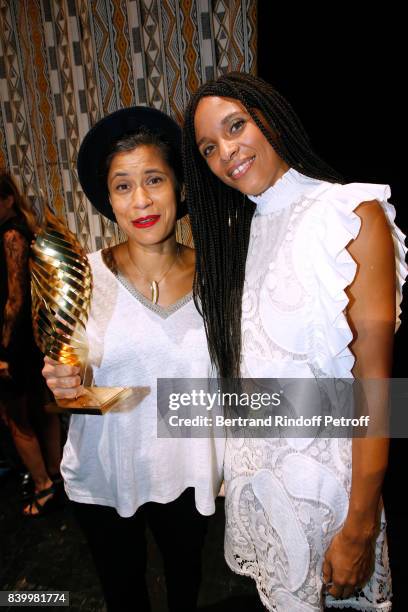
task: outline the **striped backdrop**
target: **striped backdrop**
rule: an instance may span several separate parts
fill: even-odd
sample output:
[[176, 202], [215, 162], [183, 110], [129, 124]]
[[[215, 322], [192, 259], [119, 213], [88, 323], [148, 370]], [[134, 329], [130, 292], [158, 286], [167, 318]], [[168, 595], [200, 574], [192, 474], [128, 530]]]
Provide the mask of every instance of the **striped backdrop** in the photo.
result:
[[[76, 173], [76, 158], [81, 140], [92, 125], [103, 116], [117, 109], [137, 104], [151, 105], [170, 113], [179, 123], [191, 92], [208, 79], [230, 70], [256, 71], [256, 0], [0, 0], [0, 167], [6, 167], [17, 179], [24, 192], [40, 207], [40, 202], [47, 200], [59, 214], [66, 217], [70, 229], [74, 231], [88, 251], [98, 249], [120, 239], [117, 227], [94, 211], [81, 190]], [[179, 238], [186, 242], [191, 239], [188, 223], [179, 228]]]

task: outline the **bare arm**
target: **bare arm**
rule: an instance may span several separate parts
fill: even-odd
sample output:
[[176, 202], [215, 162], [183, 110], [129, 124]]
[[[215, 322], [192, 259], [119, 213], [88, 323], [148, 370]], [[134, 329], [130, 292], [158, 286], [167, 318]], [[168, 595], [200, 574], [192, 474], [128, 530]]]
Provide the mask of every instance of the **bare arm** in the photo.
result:
[[[361, 218], [361, 229], [358, 238], [350, 244], [348, 249], [358, 266], [355, 280], [348, 289], [349, 305], [347, 314], [354, 338], [350, 347], [356, 358], [353, 375], [360, 380], [366, 395], [370, 412], [382, 412], [386, 395], [381, 396], [364, 380], [389, 378], [391, 374], [393, 339], [395, 326], [395, 258], [392, 237], [384, 214], [378, 202], [362, 203], [356, 211]], [[349, 597], [357, 586], [361, 586], [369, 579], [372, 572], [373, 554], [378, 525], [380, 496], [388, 459], [388, 438], [355, 438], [352, 443], [352, 484], [348, 514], [343, 528], [334, 538], [326, 554], [323, 566], [324, 581], [334, 583], [328, 592], [337, 597]]]
[[26, 295], [29, 289], [27, 272], [29, 248], [27, 241], [18, 231], [13, 229], [8, 231], [4, 234], [3, 243], [7, 268], [8, 290], [8, 297], [4, 308], [3, 325], [1, 331], [1, 345], [5, 353], [9, 347], [20, 316]]

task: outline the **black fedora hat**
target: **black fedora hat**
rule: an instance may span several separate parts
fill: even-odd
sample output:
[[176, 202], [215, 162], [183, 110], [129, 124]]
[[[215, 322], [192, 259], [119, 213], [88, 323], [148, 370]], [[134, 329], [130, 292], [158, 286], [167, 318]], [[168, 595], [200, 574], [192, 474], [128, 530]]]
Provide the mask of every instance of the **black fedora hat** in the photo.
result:
[[[101, 173], [104, 161], [112, 149], [113, 144], [125, 136], [145, 129], [158, 135], [169, 145], [172, 151], [172, 159], [181, 170], [181, 128], [173, 119], [158, 109], [142, 106], [135, 106], [121, 109], [106, 116], [97, 122], [86, 135], [81, 144], [77, 160], [78, 177], [85, 194], [95, 208], [102, 214], [111, 220], [116, 221], [109, 199], [107, 187]], [[178, 204], [177, 218], [181, 218], [187, 211], [183, 203]]]

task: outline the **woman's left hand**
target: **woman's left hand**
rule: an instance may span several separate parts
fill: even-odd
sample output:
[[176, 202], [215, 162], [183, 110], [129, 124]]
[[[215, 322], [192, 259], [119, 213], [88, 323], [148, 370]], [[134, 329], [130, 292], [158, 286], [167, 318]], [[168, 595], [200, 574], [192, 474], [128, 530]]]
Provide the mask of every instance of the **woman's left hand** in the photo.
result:
[[336, 598], [340, 598], [345, 599], [351, 596], [357, 590], [362, 588], [371, 576], [373, 571], [375, 558], [375, 535], [363, 536], [361, 534], [348, 534], [344, 527], [333, 539], [325, 555], [322, 571], [323, 571], [323, 581], [326, 586], [326, 592]]

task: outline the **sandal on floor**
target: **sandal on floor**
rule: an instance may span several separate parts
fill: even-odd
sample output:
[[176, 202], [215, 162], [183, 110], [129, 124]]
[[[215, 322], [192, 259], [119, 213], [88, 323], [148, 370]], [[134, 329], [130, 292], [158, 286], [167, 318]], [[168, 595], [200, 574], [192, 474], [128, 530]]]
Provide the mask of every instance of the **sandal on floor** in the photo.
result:
[[[28, 507], [28, 512], [23, 512], [23, 516], [31, 518], [36, 518], [47, 514], [60, 508], [62, 504], [60, 495], [55, 484], [54, 484], [49, 487], [34, 494], [32, 497]], [[51, 495], [42, 505], [37, 501]], [[35, 513], [31, 512], [34, 506], [38, 512]]]
[[20, 498], [22, 502], [29, 502], [34, 494], [35, 490], [34, 482], [29, 471], [22, 474], [20, 486]]
[[57, 494], [60, 498], [61, 502], [61, 504], [66, 501], [68, 500], [65, 490], [64, 485], [64, 481], [60, 473], [57, 474], [53, 475], [50, 476], [50, 477], [52, 481], [55, 488]]

